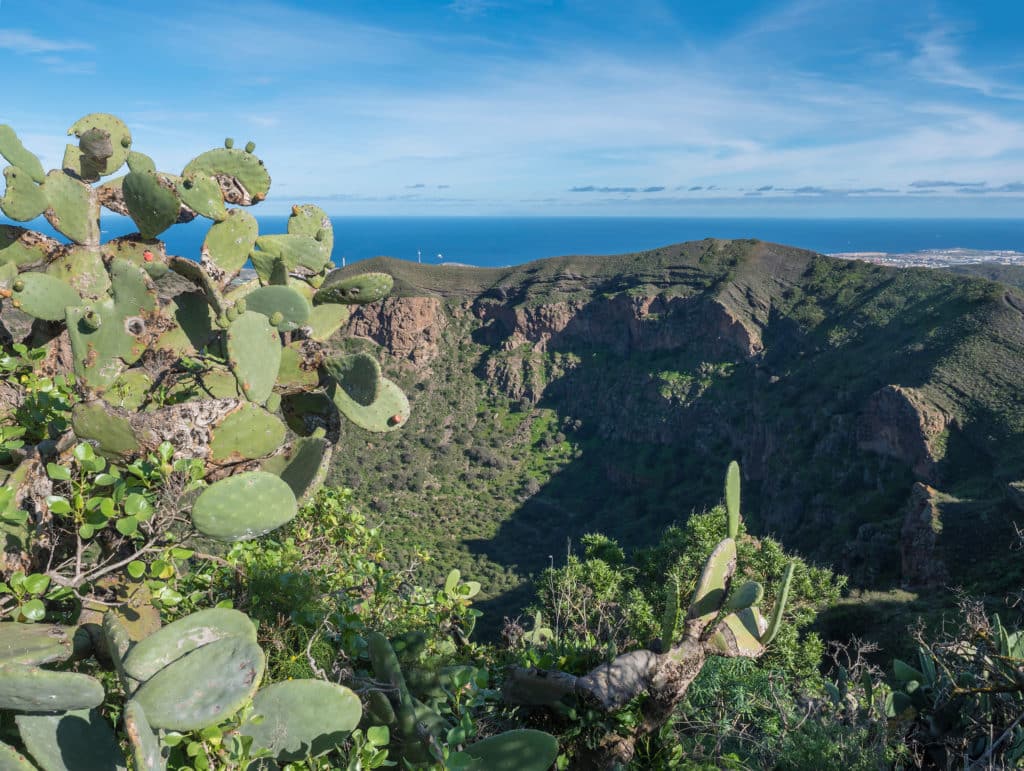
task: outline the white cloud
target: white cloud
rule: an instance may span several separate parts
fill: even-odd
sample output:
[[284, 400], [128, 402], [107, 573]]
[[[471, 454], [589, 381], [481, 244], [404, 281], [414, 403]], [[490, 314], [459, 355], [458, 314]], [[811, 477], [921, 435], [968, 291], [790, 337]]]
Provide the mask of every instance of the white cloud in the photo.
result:
[[68, 41], [43, 38], [22, 30], [0, 29], [0, 48], [22, 54], [42, 54], [78, 50], [93, 50], [93, 45], [76, 41]]

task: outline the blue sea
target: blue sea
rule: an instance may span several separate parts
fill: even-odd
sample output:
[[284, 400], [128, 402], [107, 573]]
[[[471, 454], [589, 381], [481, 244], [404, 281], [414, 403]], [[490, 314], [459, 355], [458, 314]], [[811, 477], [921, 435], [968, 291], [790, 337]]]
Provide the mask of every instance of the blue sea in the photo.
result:
[[[340, 265], [382, 255], [433, 264], [454, 262], [487, 267], [512, 265], [546, 257], [566, 255], [602, 255], [635, 252], [681, 242], [706, 238], [755, 238], [826, 253], [853, 252], [909, 253], [925, 250], [963, 249], [1024, 252], [1024, 220], [980, 219], [842, 219], [571, 217], [337, 217], [332, 217], [335, 231], [334, 262]], [[162, 236], [171, 253], [196, 258], [209, 222], [201, 219], [173, 227]], [[130, 220], [106, 214], [102, 221], [104, 240], [136, 230]], [[260, 233], [286, 232], [286, 216], [260, 216]], [[41, 219], [28, 226], [52, 233]]]

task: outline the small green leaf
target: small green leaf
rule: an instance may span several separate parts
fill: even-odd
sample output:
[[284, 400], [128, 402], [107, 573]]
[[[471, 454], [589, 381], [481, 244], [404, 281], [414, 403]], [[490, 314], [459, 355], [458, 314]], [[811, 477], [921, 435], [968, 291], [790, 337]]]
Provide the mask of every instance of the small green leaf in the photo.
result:
[[50, 582], [49, 576], [38, 574], [32, 574], [27, 576], [23, 584], [25, 591], [31, 594], [43, 594], [49, 586]]
[[368, 742], [377, 747], [382, 747], [387, 745], [389, 741], [389, 730], [387, 726], [370, 726], [366, 732], [366, 737]]
[[71, 473], [69, 468], [51, 462], [47, 464], [47, 473], [52, 480], [59, 481], [66, 481], [71, 479]]
[[182, 560], [191, 558], [194, 554], [193, 550], [177, 547], [173, 547], [170, 551], [171, 558]]
[[146, 564], [139, 560], [134, 560], [127, 565], [127, 571], [132, 578], [137, 579], [141, 578], [145, 574]]
[[108, 486], [113, 484], [117, 481], [117, 477], [109, 473], [101, 473], [96, 476], [93, 481], [97, 486]]
[[135, 535], [138, 531], [138, 521], [133, 515], [115, 520], [115, 527], [122, 535], [129, 536]]
[[138, 493], [132, 493], [126, 498], [124, 506], [126, 513], [136, 516], [140, 519], [145, 519], [152, 514], [152, 507], [148, 500], [142, 495]]
[[88, 524], [84, 524], [80, 526], [78, 533], [83, 540], [87, 540], [93, 537], [95, 530], [95, 526]]
[[114, 500], [108, 497], [101, 501], [99, 509], [103, 516], [109, 519], [116, 516], [116, 510]]
[[35, 622], [43, 619], [45, 615], [45, 607], [42, 601], [38, 599], [33, 599], [21, 606], [21, 613], [27, 620]]
[[87, 443], [81, 443], [76, 445], [73, 451], [75, 458], [81, 462], [90, 460], [96, 457], [91, 445]]
[[62, 496], [47, 496], [46, 501], [48, 507], [53, 514], [64, 515], [71, 513], [71, 507], [67, 499]]

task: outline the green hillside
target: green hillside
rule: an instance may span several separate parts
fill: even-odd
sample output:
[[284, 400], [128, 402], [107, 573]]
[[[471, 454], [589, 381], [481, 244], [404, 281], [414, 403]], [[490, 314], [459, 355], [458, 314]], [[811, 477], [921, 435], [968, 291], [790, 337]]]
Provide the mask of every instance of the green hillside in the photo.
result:
[[[996, 594], [1021, 578], [1005, 549], [1017, 511], [1008, 498], [1008, 484], [1024, 477], [1024, 324], [1024, 294], [999, 283], [932, 270], [888, 268], [761, 242], [704, 240], [621, 257], [557, 257], [507, 269], [429, 266], [382, 258], [348, 268], [392, 273], [400, 298], [437, 298], [438, 352], [427, 364], [385, 354], [385, 364], [412, 397], [413, 416], [405, 430], [379, 438], [336, 461], [333, 479], [360, 487], [412, 561], [420, 548], [433, 554], [435, 562], [418, 566], [430, 575], [455, 564], [481, 580], [497, 620], [530, 598], [526, 579], [552, 562], [563, 562], [567, 547], [587, 532], [602, 531], [633, 547], [655, 543], [663, 529], [719, 495], [721, 464], [738, 457], [746, 474], [747, 515], [753, 531], [777, 535], [787, 546], [849, 574], [856, 585], [881, 589], [927, 587], [931, 595], [957, 584]], [[928, 484], [933, 537], [917, 555], [921, 533], [903, 533], [916, 480]], [[911, 430], [916, 418], [940, 429], [924, 440]], [[887, 438], [886, 419], [894, 409], [903, 432]], [[378, 340], [386, 343], [394, 328], [384, 324]], [[1002, 566], [969, 557], [987, 552]]]

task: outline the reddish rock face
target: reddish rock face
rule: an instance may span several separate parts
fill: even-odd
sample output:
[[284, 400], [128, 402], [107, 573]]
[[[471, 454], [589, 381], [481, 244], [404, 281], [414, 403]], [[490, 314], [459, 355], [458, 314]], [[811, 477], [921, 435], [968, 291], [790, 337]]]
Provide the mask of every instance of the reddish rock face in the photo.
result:
[[926, 588], [944, 585], [948, 578], [947, 567], [937, 548], [942, 526], [936, 490], [919, 482], [914, 484], [906, 509], [900, 535], [901, 575], [904, 588]]
[[426, 367], [438, 354], [438, 344], [446, 324], [446, 318], [440, 299], [432, 297], [389, 297], [381, 302], [357, 307], [350, 319], [346, 330], [347, 334], [371, 338], [394, 356], [407, 360], [417, 367]]
[[858, 447], [898, 459], [908, 464], [919, 479], [935, 482], [936, 464], [942, 459], [938, 444], [940, 435], [949, 428], [952, 422], [950, 416], [928, 401], [916, 390], [895, 385], [888, 385], [873, 394], [864, 408], [861, 421], [857, 428]]

